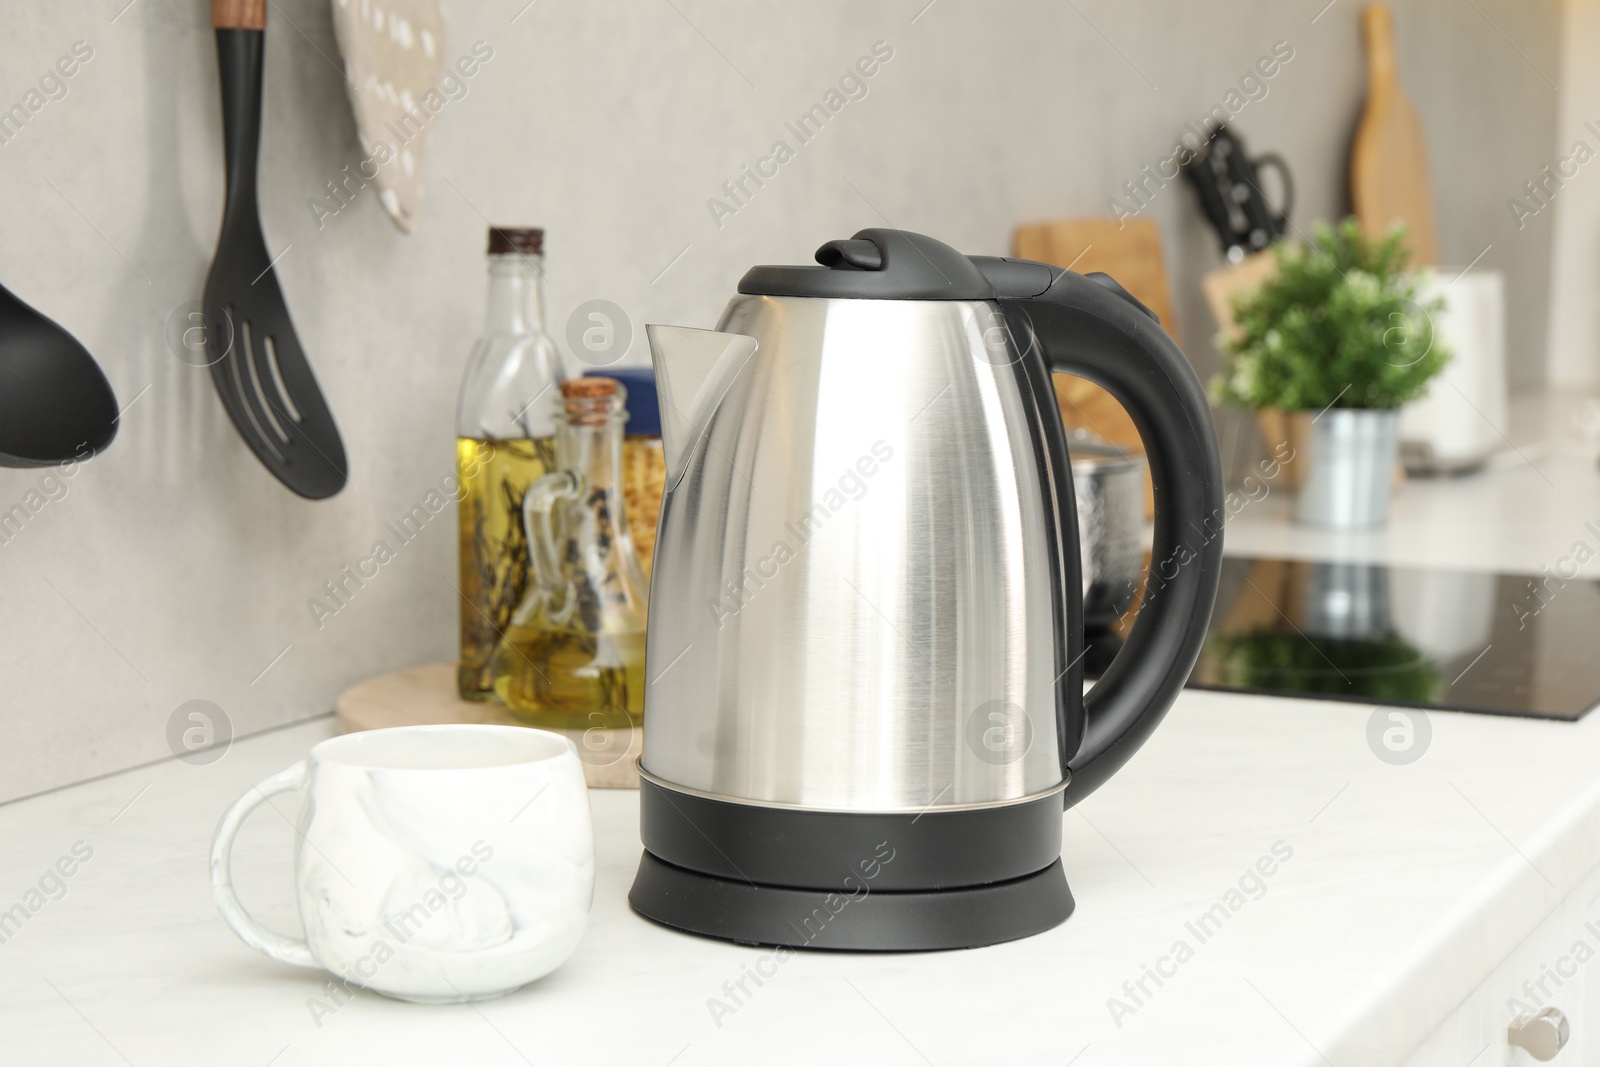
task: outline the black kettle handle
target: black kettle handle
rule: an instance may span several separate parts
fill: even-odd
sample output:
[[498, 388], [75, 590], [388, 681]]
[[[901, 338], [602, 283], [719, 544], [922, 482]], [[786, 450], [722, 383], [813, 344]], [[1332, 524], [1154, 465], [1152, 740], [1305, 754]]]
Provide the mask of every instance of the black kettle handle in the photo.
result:
[[[1029, 261], [973, 259], [995, 287], [1013, 338], [1027, 357], [1036, 349], [1050, 371], [1086, 377], [1107, 389], [1129, 411], [1147, 452], [1155, 499], [1152, 564], [1139, 614], [1124, 645], [1109, 668], [1083, 700], [1087, 721], [1081, 745], [1066, 752], [1071, 778], [1064, 797], [1067, 807], [1079, 802], [1119, 769], [1151, 734], [1187, 680], [1200, 652], [1215, 602], [1222, 558], [1223, 483], [1218, 442], [1205, 392], [1193, 368], [1150, 311], [1106, 275], [1085, 276]], [[1071, 664], [1061, 680], [1068, 702], [1081, 692], [1082, 664]], [[1063, 457], [1051, 466], [1071, 483]], [[1060, 420], [1052, 395], [1045, 419]], [[1053, 495], [1071, 505], [1070, 485]], [[1068, 648], [1080, 646], [1080, 635], [1068, 634]], [[1067, 560], [1069, 573], [1078, 573], [1079, 559]], [[1075, 509], [1062, 523], [1076, 523]], [[1081, 582], [1068, 595], [1081, 595]]]

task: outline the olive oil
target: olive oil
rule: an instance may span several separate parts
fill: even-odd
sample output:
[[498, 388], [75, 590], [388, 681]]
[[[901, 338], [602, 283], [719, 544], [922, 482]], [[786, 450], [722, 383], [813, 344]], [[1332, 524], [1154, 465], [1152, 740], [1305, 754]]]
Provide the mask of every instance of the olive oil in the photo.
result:
[[541, 286], [543, 231], [535, 228], [491, 227], [488, 234], [488, 293], [484, 330], [475, 342], [463, 376], [456, 417], [459, 524], [459, 595], [460, 645], [457, 692], [468, 701], [494, 700], [491, 666], [493, 654], [528, 589], [531, 574], [521, 507], [529, 486], [554, 470], [554, 423], [550, 410], [564, 372], [559, 351], [544, 329]]
[[522, 505], [529, 563], [526, 591], [494, 653], [490, 669], [496, 696], [514, 716], [533, 725], [559, 729], [623, 728], [642, 724], [648, 587], [628, 529], [625, 499], [618, 482], [622, 453], [625, 390], [614, 378], [567, 379], [560, 384], [561, 408], [555, 415], [553, 470], [525, 491]]
[[542, 727], [562, 729], [616, 728], [641, 725], [643, 715], [645, 639], [642, 633], [602, 634], [517, 625], [508, 632], [497, 657], [496, 694], [513, 715]]
[[483, 440], [462, 437], [457, 441], [457, 470], [459, 482], [459, 587], [461, 644], [457, 686], [464, 699], [491, 700], [494, 689], [491, 668], [494, 652], [528, 590], [529, 559], [522, 519], [523, 498], [529, 486], [554, 468], [553, 438]]

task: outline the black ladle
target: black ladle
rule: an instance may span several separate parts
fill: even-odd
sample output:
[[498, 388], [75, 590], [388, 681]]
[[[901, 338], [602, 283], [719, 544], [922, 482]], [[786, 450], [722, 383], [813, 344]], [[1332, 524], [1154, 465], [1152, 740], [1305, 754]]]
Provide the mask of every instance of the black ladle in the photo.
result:
[[0, 467], [39, 467], [91, 456], [106, 449], [116, 434], [119, 409], [112, 387], [89, 352], [64, 329], [0, 286]]

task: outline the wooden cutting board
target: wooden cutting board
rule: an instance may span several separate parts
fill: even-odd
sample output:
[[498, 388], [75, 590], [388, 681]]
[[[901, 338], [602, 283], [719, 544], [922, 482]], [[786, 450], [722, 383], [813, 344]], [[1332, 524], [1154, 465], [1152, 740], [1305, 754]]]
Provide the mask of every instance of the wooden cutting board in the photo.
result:
[[1355, 212], [1364, 232], [1373, 237], [1386, 233], [1395, 221], [1407, 225], [1413, 266], [1436, 266], [1438, 262], [1435, 209], [1422, 126], [1416, 109], [1401, 89], [1397, 68], [1392, 15], [1386, 4], [1371, 4], [1363, 9], [1361, 17], [1368, 72], [1368, 95], [1352, 144], [1350, 168], [1351, 195]]
[[[340, 733], [392, 727], [457, 723], [527, 726], [512, 717], [497, 703], [462, 701], [456, 690], [456, 662], [448, 661], [400, 670], [363, 681], [342, 693], [336, 702], [336, 722]], [[638, 788], [637, 759], [642, 749], [642, 730], [555, 730], [573, 740], [584, 766], [586, 782], [590, 788]]]
[[1220, 334], [1230, 338], [1239, 333], [1233, 311], [1235, 302], [1257, 289], [1276, 271], [1276, 253], [1269, 249], [1249, 256], [1239, 263], [1208, 272], [1201, 279], [1202, 290]]
[[[1152, 219], [1081, 218], [1056, 220], [1020, 226], [1014, 232], [1013, 248], [1015, 256], [1065, 267], [1081, 274], [1105, 272], [1157, 315], [1168, 334], [1177, 340], [1171, 292], [1165, 269], [1159, 228]], [[1067, 375], [1054, 375], [1054, 386], [1067, 429], [1084, 429], [1131, 452], [1143, 453], [1143, 446], [1131, 418], [1111, 394], [1093, 382]], [[1147, 468], [1145, 478], [1145, 518], [1153, 516], [1153, 492]]]

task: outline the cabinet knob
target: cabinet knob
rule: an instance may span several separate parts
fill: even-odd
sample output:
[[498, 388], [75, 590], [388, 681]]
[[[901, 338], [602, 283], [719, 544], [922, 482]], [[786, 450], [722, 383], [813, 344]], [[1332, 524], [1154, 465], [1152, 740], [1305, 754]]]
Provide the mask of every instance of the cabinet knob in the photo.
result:
[[1565, 1047], [1570, 1035], [1569, 1023], [1563, 1012], [1554, 1007], [1549, 1007], [1531, 1016], [1523, 1015], [1512, 1021], [1508, 1028], [1508, 1040], [1511, 1045], [1528, 1051], [1533, 1058], [1540, 1061], [1550, 1061]]

